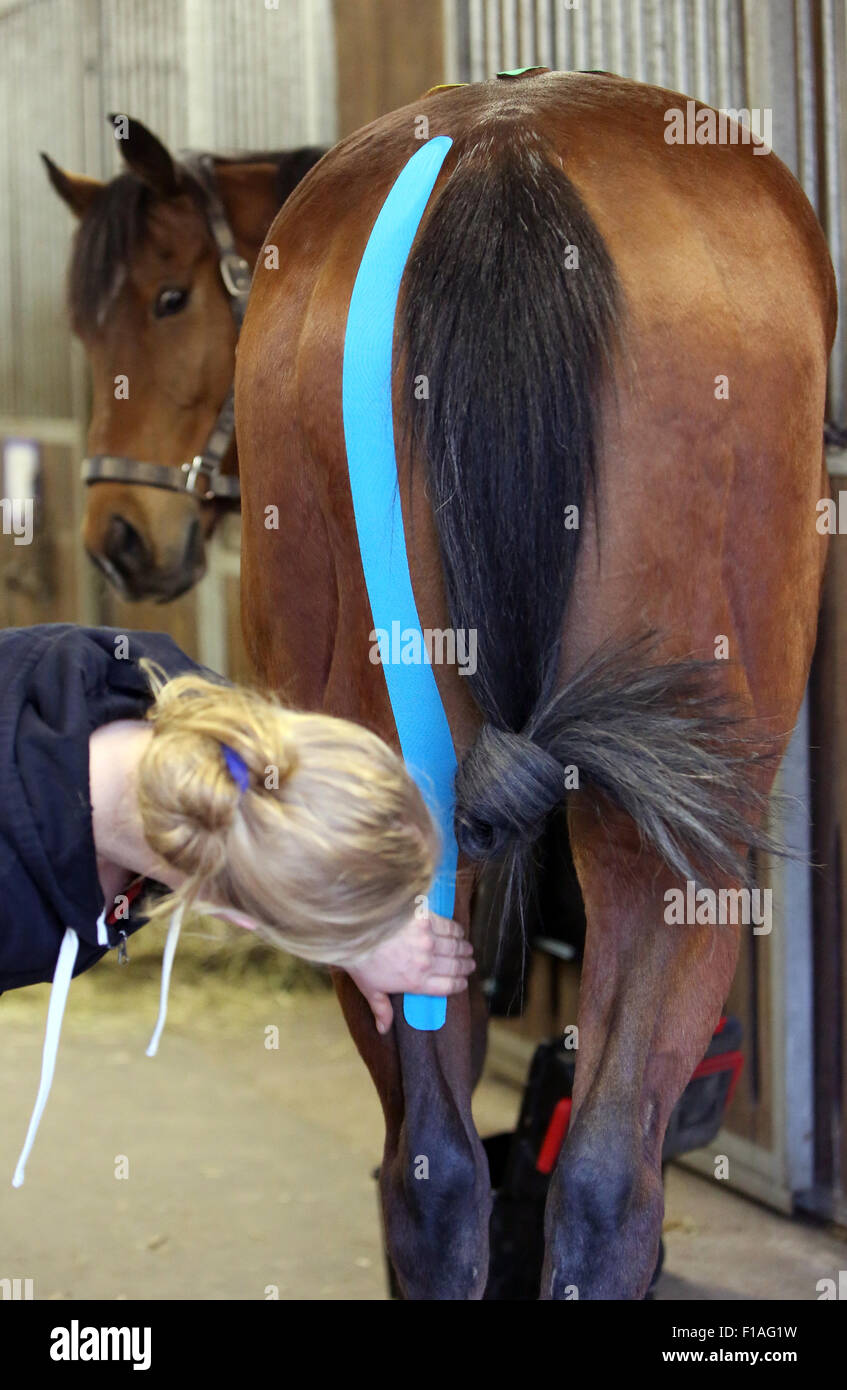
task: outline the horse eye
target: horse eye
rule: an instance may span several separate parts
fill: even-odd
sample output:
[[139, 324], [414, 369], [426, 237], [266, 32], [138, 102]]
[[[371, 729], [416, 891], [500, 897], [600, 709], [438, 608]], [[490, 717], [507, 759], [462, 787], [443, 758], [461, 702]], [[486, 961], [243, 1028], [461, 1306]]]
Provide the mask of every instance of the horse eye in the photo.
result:
[[153, 313], [158, 318], [170, 316], [182, 311], [188, 302], [189, 291], [181, 288], [168, 287], [160, 291], [154, 303]]

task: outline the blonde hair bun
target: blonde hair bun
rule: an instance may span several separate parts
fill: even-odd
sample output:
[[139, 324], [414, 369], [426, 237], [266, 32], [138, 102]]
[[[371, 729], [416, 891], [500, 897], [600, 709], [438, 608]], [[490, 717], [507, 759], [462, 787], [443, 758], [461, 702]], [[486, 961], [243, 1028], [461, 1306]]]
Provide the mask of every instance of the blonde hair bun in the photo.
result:
[[[417, 897], [428, 892], [440, 852], [437, 829], [417, 786], [398, 755], [373, 733], [350, 721], [288, 709], [275, 695], [189, 673], [172, 679], [146, 659], [141, 663], [155, 696], [148, 712], [154, 734], [138, 765], [137, 792], [145, 838], [158, 857], [188, 877], [183, 887], [156, 906], [151, 916], [171, 914], [179, 898], [186, 906], [202, 901], [252, 917], [259, 934], [284, 949], [311, 960], [342, 964], [371, 948], [413, 914]], [[223, 758], [224, 743], [243, 760], [251, 779], [243, 794]]]

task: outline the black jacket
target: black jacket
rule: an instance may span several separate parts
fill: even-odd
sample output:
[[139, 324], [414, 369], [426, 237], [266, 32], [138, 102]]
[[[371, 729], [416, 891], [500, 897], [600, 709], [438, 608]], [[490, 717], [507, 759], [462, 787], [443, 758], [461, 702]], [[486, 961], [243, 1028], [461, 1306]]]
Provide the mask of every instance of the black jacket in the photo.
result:
[[[98, 922], [105, 905], [98, 878], [91, 817], [89, 774], [89, 737], [96, 728], [113, 720], [142, 718], [153, 697], [137, 659], [151, 657], [172, 677], [194, 669], [213, 679], [222, 680], [187, 657], [166, 634], [49, 624], [0, 632], [0, 991], [52, 979], [64, 930], [71, 926], [80, 937], [75, 975], [88, 968], [120, 940], [117, 927], [100, 927], [109, 944], [98, 944]], [[126, 934], [144, 924], [144, 918], [134, 914], [119, 925]], [[129, 655], [120, 656], [122, 638]]]

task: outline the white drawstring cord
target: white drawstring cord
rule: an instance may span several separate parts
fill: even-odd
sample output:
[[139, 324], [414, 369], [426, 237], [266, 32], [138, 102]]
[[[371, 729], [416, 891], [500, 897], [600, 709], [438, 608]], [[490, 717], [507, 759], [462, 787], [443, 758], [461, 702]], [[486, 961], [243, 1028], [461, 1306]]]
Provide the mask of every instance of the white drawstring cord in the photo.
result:
[[[63, 936], [53, 978], [46, 1023], [40, 1083], [25, 1141], [12, 1180], [13, 1187], [18, 1188], [23, 1185], [26, 1166], [52, 1086], [65, 1007], [79, 947], [79, 936], [73, 928], [67, 927]], [[183, 918], [184, 906], [179, 906], [172, 916], [164, 949], [159, 1013], [155, 1029], [146, 1053], [148, 1057], [155, 1057], [166, 1019], [170, 976]], [[98, 926], [98, 939], [101, 943], [101, 927], [105, 933], [105, 922], [102, 913]]]
[[180, 932], [184, 910], [184, 906], [180, 905], [172, 916], [163, 953], [159, 1014], [153, 1035], [146, 1051], [147, 1057], [155, 1057], [167, 1015], [168, 993], [172, 966]]
[[67, 927], [63, 937], [54, 974], [48, 1008], [43, 1049], [41, 1079], [25, 1142], [14, 1173], [12, 1186], [18, 1188], [23, 1184], [26, 1163], [32, 1148], [51, 1088], [60, 1038], [64, 1010], [78, 952], [79, 938], [74, 929]]

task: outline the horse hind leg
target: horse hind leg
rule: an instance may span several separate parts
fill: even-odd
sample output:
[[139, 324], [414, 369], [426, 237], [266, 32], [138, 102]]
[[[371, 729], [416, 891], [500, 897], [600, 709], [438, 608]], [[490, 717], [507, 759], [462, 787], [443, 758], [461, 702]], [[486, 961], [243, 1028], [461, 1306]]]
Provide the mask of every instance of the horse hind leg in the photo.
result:
[[541, 1292], [545, 1299], [639, 1299], [645, 1296], [657, 1259], [664, 1205], [661, 1168], [662, 1143], [671, 1111], [707, 1047], [731, 984], [737, 956], [739, 929], [733, 926], [668, 925], [664, 917], [666, 889], [680, 884], [658, 859], [636, 845], [633, 828], [612, 815], [602, 825], [588, 812], [571, 816], [572, 849], [586, 909], [587, 933], [580, 992], [579, 1035], [572, 1126], [551, 1179], [546, 1211], [546, 1250]]
[[421, 1032], [408, 1026], [402, 1016], [402, 998], [393, 998], [394, 1023], [387, 1037], [378, 1036], [369, 1007], [349, 976], [339, 970], [332, 975], [349, 1029], [379, 1093], [386, 1124], [386, 1139], [380, 1171], [380, 1190], [388, 1255], [403, 1297], [412, 1300], [481, 1300], [488, 1275], [488, 1232], [491, 1204], [489, 1165], [471, 1115], [471, 1094], [484, 1049], [477, 1036], [485, 1024], [485, 1005], [472, 983], [468, 991], [448, 999], [446, 1024], [436, 1032]]

